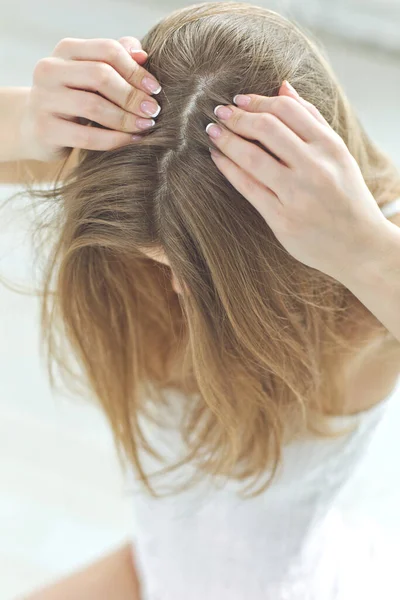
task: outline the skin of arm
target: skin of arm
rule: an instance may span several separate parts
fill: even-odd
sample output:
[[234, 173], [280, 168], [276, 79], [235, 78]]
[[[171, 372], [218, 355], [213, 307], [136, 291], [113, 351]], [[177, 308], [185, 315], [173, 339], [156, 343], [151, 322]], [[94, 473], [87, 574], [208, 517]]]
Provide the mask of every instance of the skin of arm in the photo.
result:
[[[21, 139], [20, 125], [22, 120], [22, 114], [27, 97], [30, 91], [30, 87], [0, 87], [0, 184], [17, 184], [24, 183], [27, 179], [32, 183], [39, 183], [50, 182], [54, 180], [64, 160], [59, 161], [47, 162], [31, 159], [26, 154]], [[72, 151], [67, 163], [63, 171], [64, 176], [76, 162], [77, 152]]]
[[368, 258], [363, 260], [362, 264], [353, 264], [341, 278], [341, 282], [368, 308], [400, 343], [400, 215], [396, 215], [381, 228], [377, 229], [375, 239], [371, 236], [368, 254]]
[[[363, 177], [361, 170], [342, 139], [331, 127], [315, 106], [304, 99], [284, 81], [277, 97], [269, 97], [252, 94], [234, 96], [235, 105], [217, 106], [214, 110], [216, 117], [225, 124], [224, 128], [213, 122], [206, 126], [206, 130], [215, 146], [211, 150], [211, 156], [218, 169], [227, 177], [232, 185], [247, 198], [264, 218], [287, 251], [299, 261], [338, 280], [350, 290], [400, 343], [400, 230], [395, 221], [391, 222], [383, 216]], [[256, 140], [279, 157], [279, 161], [253, 144], [252, 140]]]
[[50, 586], [18, 600], [129, 600], [140, 600], [140, 587], [134, 564], [132, 550], [130, 544], [126, 544], [115, 551], [99, 559], [88, 566]]

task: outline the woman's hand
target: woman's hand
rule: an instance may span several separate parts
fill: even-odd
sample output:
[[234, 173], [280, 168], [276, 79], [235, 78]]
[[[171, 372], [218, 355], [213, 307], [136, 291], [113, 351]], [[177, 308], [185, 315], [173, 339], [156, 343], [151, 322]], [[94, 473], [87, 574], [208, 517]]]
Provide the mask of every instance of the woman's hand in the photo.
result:
[[[49, 162], [63, 158], [68, 154], [68, 148], [79, 148], [93, 150], [108, 150], [133, 142], [132, 134], [152, 126], [151, 116], [156, 117], [160, 107], [151, 94], [157, 94], [161, 89], [157, 81], [141, 66], [147, 59], [147, 53], [142, 50], [139, 40], [131, 37], [123, 37], [118, 41], [111, 39], [86, 39], [64, 38], [56, 46], [51, 56], [38, 61], [33, 72], [33, 83], [24, 108], [21, 120], [21, 139], [24, 146], [25, 158]], [[90, 127], [85, 124], [85, 120], [97, 122], [108, 129]]]
[[[225, 127], [207, 125], [208, 133], [219, 152], [211, 151], [212, 158], [217, 167], [231, 183], [261, 214], [285, 249], [298, 260], [337, 279], [348, 269], [359, 265], [367, 255], [371, 256], [371, 246], [382, 238], [387, 222], [366, 184], [356, 161], [339, 135], [333, 130], [315, 107], [298, 96], [283, 82], [278, 96], [267, 97], [250, 94], [247, 106], [241, 102], [242, 96], [234, 97], [238, 106], [216, 107], [215, 113]], [[250, 141], [258, 140], [273, 156]]]

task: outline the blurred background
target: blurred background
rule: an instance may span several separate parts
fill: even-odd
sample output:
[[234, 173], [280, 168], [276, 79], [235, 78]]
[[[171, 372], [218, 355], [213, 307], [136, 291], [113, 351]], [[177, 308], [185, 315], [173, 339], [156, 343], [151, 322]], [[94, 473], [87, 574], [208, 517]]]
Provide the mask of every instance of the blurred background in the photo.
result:
[[[88, 563], [128, 539], [134, 530], [134, 516], [126, 484], [118, 466], [108, 426], [99, 411], [82, 398], [70, 398], [51, 392], [40, 352], [38, 301], [34, 297], [19, 295], [0, 285], [0, 600], [10, 600]], [[371, 135], [394, 159], [400, 167], [400, 35], [400, 0], [283, 0], [279, 2], [261, 0], [255, 4], [277, 10], [305, 25], [323, 41], [327, 54], [362, 121]], [[30, 85], [33, 69], [38, 60], [51, 54], [58, 41], [64, 37], [104, 37], [117, 39], [126, 35], [141, 37], [153, 24], [173, 10], [192, 3], [172, 0], [95, 0], [78, 1], [14, 0], [2, 3], [0, 23], [0, 85]], [[392, 403], [354, 480], [338, 500], [349, 514], [374, 520], [396, 536], [400, 536], [400, 517], [398, 513], [400, 490], [397, 457], [399, 449], [400, 406]], [[19, 282], [29, 283], [32, 271], [32, 254], [29, 242], [29, 217], [26, 211], [15, 211], [11, 205], [1, 215], [0, 240], [0, 273]], [[0, 201], [18, 188], [0, 186]]]

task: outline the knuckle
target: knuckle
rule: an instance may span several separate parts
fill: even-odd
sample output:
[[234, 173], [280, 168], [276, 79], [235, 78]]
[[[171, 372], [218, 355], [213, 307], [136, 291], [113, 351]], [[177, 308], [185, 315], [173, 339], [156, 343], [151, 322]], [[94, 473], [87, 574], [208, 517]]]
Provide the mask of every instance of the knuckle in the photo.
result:
[[33, 71], [33, 79], [34, 83], [41, 81], [48, 76], [48, 74], [52, 71], [53, 63], [53, 59], [50, 57], [46, 57], [39, 60], [36, 64]]
[[92, 70], [93, 68], [93, 79], [95, 84], [100, 87], [105, 87], [109, 84], [111, 76], [112, 67], [105, 63], [93, 63]]
[[338, 134], [334, 133], [335, 134], [330, 136], [331, 142], [331, 148], [335, 155], [336, 156], [340, 158], [340, 157], [344, 156], [345, 153], [347, 153], [347, 147], [344, 141]]
[[328, 132], [324, 139], [323, 146], [324, 144], [324, 150], [336, 159], [340, 159], [344, 157], [347, 152], [347, 147], [344, 141], [336, 132], [332, 131], [333, 132]]
[[126, 52], [122, 45], [118, 41], [110, 39], [106, 39], [108, 40], [104, 40], [104, 51], [105, 57], [108, 61], [112, 63], [116, 62], [121, 55]]
[[126, 36], [122, 36], [124, 37], [119, 38], [118, 42], [122, 45], [123, 45], [128, 51], [130, 47], [133, 47], [138, 50], [142, 48], [142, 46], [140, 40], [134, 37]]
[[286, 115], [290, 111], [292, 110], [293, 104], [297, 101], [287, 96], [275, 96], [271, 102], [271, 112], [278, 117]]
[[63, 53], [64, 52], [74, 43], [74, 38], [70, 37], [65, 37], [60, 40], [56, 45], [53, 51], [53, 54], [57, 54], [59, 52]]
[[275, 123], [275, 116], [269, 113], [262, 113], [258, 115], [255, 116], [259, 118], [254, 118], [254, 127], [255, 129], [264, 131], [266, 130], [270, 130], [271, 128]]

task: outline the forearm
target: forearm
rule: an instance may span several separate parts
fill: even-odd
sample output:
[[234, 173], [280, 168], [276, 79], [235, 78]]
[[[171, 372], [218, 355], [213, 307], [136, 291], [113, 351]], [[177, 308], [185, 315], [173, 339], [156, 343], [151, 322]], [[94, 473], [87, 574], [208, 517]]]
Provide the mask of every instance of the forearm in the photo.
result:
[[0, 162], [22, 160], [26, 158], [21, 138], [21, 121], [24, 108], [30, 87], [0, 87]]
[[41, 181], [41, 170], [45, 176], [46, 165], [37, 161], [27, 159], [23, 143], [21, 137], [21, 126], [22, 116], [26, 99], [30, 89], [29, 87], [0, 87], [0, 183], [7, 184], [16, 184], [24, 182], [28, 176], [31, 181]]
[[140, 600], [140, 594], [139, 583], [132, 556], [131, 548], [128, 544], [81, 570], [48, 587], [29, 596], [25, 596], [22, 600], [133, 600]]
[[342, 283], [367, 307], [388, 330], [392, 335], [400, 341], [400, 228], [389, 221], [386, 221], [387, 228], [383, 227], [378, 234], [377, 242], [371, 241], [369, 256], [363, 261], [353, 267], [346, 277], [341, 279]]

